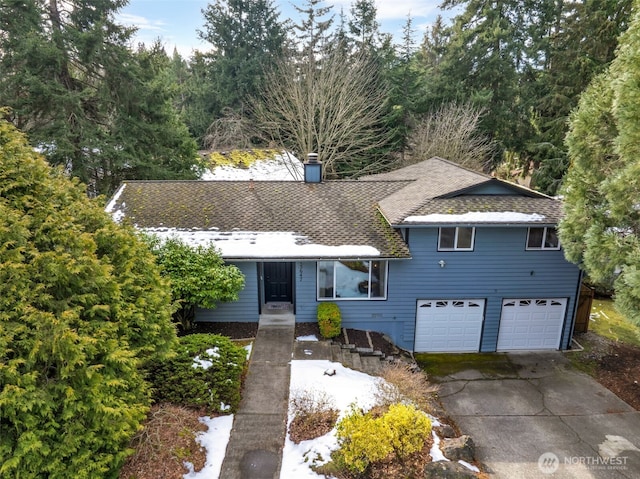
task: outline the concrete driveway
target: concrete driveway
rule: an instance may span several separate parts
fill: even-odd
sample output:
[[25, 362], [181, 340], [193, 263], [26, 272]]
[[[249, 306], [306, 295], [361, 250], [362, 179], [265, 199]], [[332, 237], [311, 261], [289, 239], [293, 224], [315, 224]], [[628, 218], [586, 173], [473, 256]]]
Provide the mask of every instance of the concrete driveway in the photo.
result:
[[477, 459], [485, 465], [492, 477], [505, 479], [594, 478], [640, 478], [640, 414], [608, 390], [586, 375], [572, 369], [565, 355], [559, 352], [541, 353], [516, 353], [505, 355], [505, 361], [511, 362], [514, 367], [507, 371], [485, 373], [470, 369], [439, 379], [441, 386], [439, 395], [447, 412], [456, 422], [464, 434], [469, 434], [475, 441], [477, 448]]

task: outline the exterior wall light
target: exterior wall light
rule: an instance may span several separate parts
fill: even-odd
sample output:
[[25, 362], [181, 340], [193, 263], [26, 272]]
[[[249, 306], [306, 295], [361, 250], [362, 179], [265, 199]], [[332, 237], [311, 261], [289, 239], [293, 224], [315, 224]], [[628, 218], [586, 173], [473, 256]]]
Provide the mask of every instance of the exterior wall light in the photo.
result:
[[446, 266], [446, 262], [444, 260], [440, 260], [438, 263], [441, 268], [444, 268]]

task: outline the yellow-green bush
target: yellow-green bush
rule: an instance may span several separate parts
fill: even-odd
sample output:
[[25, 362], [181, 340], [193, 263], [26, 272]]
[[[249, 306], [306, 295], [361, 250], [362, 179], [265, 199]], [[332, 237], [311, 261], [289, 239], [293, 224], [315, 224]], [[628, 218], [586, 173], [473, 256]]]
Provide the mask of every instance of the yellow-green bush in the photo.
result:
[[364, 473], [371, 464], [385, 459], [392, 455], [401, 460], [423, 448], [431, 432], [431, 422], [425, 413], [417, 409], [413, 405], [399, 404], [392, 404], [384, 415], [378, 416], [353, 409], [350, 414], [341, 420], [337, 425], [337, 435], [340, 448], [334, 456], [336, 462], [353, 472]]
[[323, 302], [318, 305], [317, 310], [317, 317], [320, 334], [327, 339], [335, 337], [339, 335], [341, 331], [341, 312], [338, 305], [336, 303], [328, 302]]

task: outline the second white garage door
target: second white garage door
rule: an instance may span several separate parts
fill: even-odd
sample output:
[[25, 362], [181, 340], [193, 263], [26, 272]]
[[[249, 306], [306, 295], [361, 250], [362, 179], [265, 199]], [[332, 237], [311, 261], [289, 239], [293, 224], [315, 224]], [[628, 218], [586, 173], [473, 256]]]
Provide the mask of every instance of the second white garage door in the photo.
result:
[[476, 300], [462, 299], [460, 300], [419, 300], [417, 304], [415, 347], [415, 352], [479, 352], [484, 314], [485, 299]]
[[526, 350], [559, 349], [560, 341], [565, 314], [567, 300], [562, 298], [558, 299], [550, 298], [540, 298], [538, 299], [513, 299], [503, 300], [497, 350]]

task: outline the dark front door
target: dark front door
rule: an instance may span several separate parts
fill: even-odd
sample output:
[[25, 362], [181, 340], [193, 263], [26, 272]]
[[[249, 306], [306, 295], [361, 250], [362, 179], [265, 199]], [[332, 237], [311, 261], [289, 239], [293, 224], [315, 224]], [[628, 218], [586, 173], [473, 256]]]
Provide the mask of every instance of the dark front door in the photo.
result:
[[265, 303], [272, 302], [292, 302], [292, 291], [293, 263], [278, 262], [276, 263], [264, 263], [263, 267], [265, 296]]

